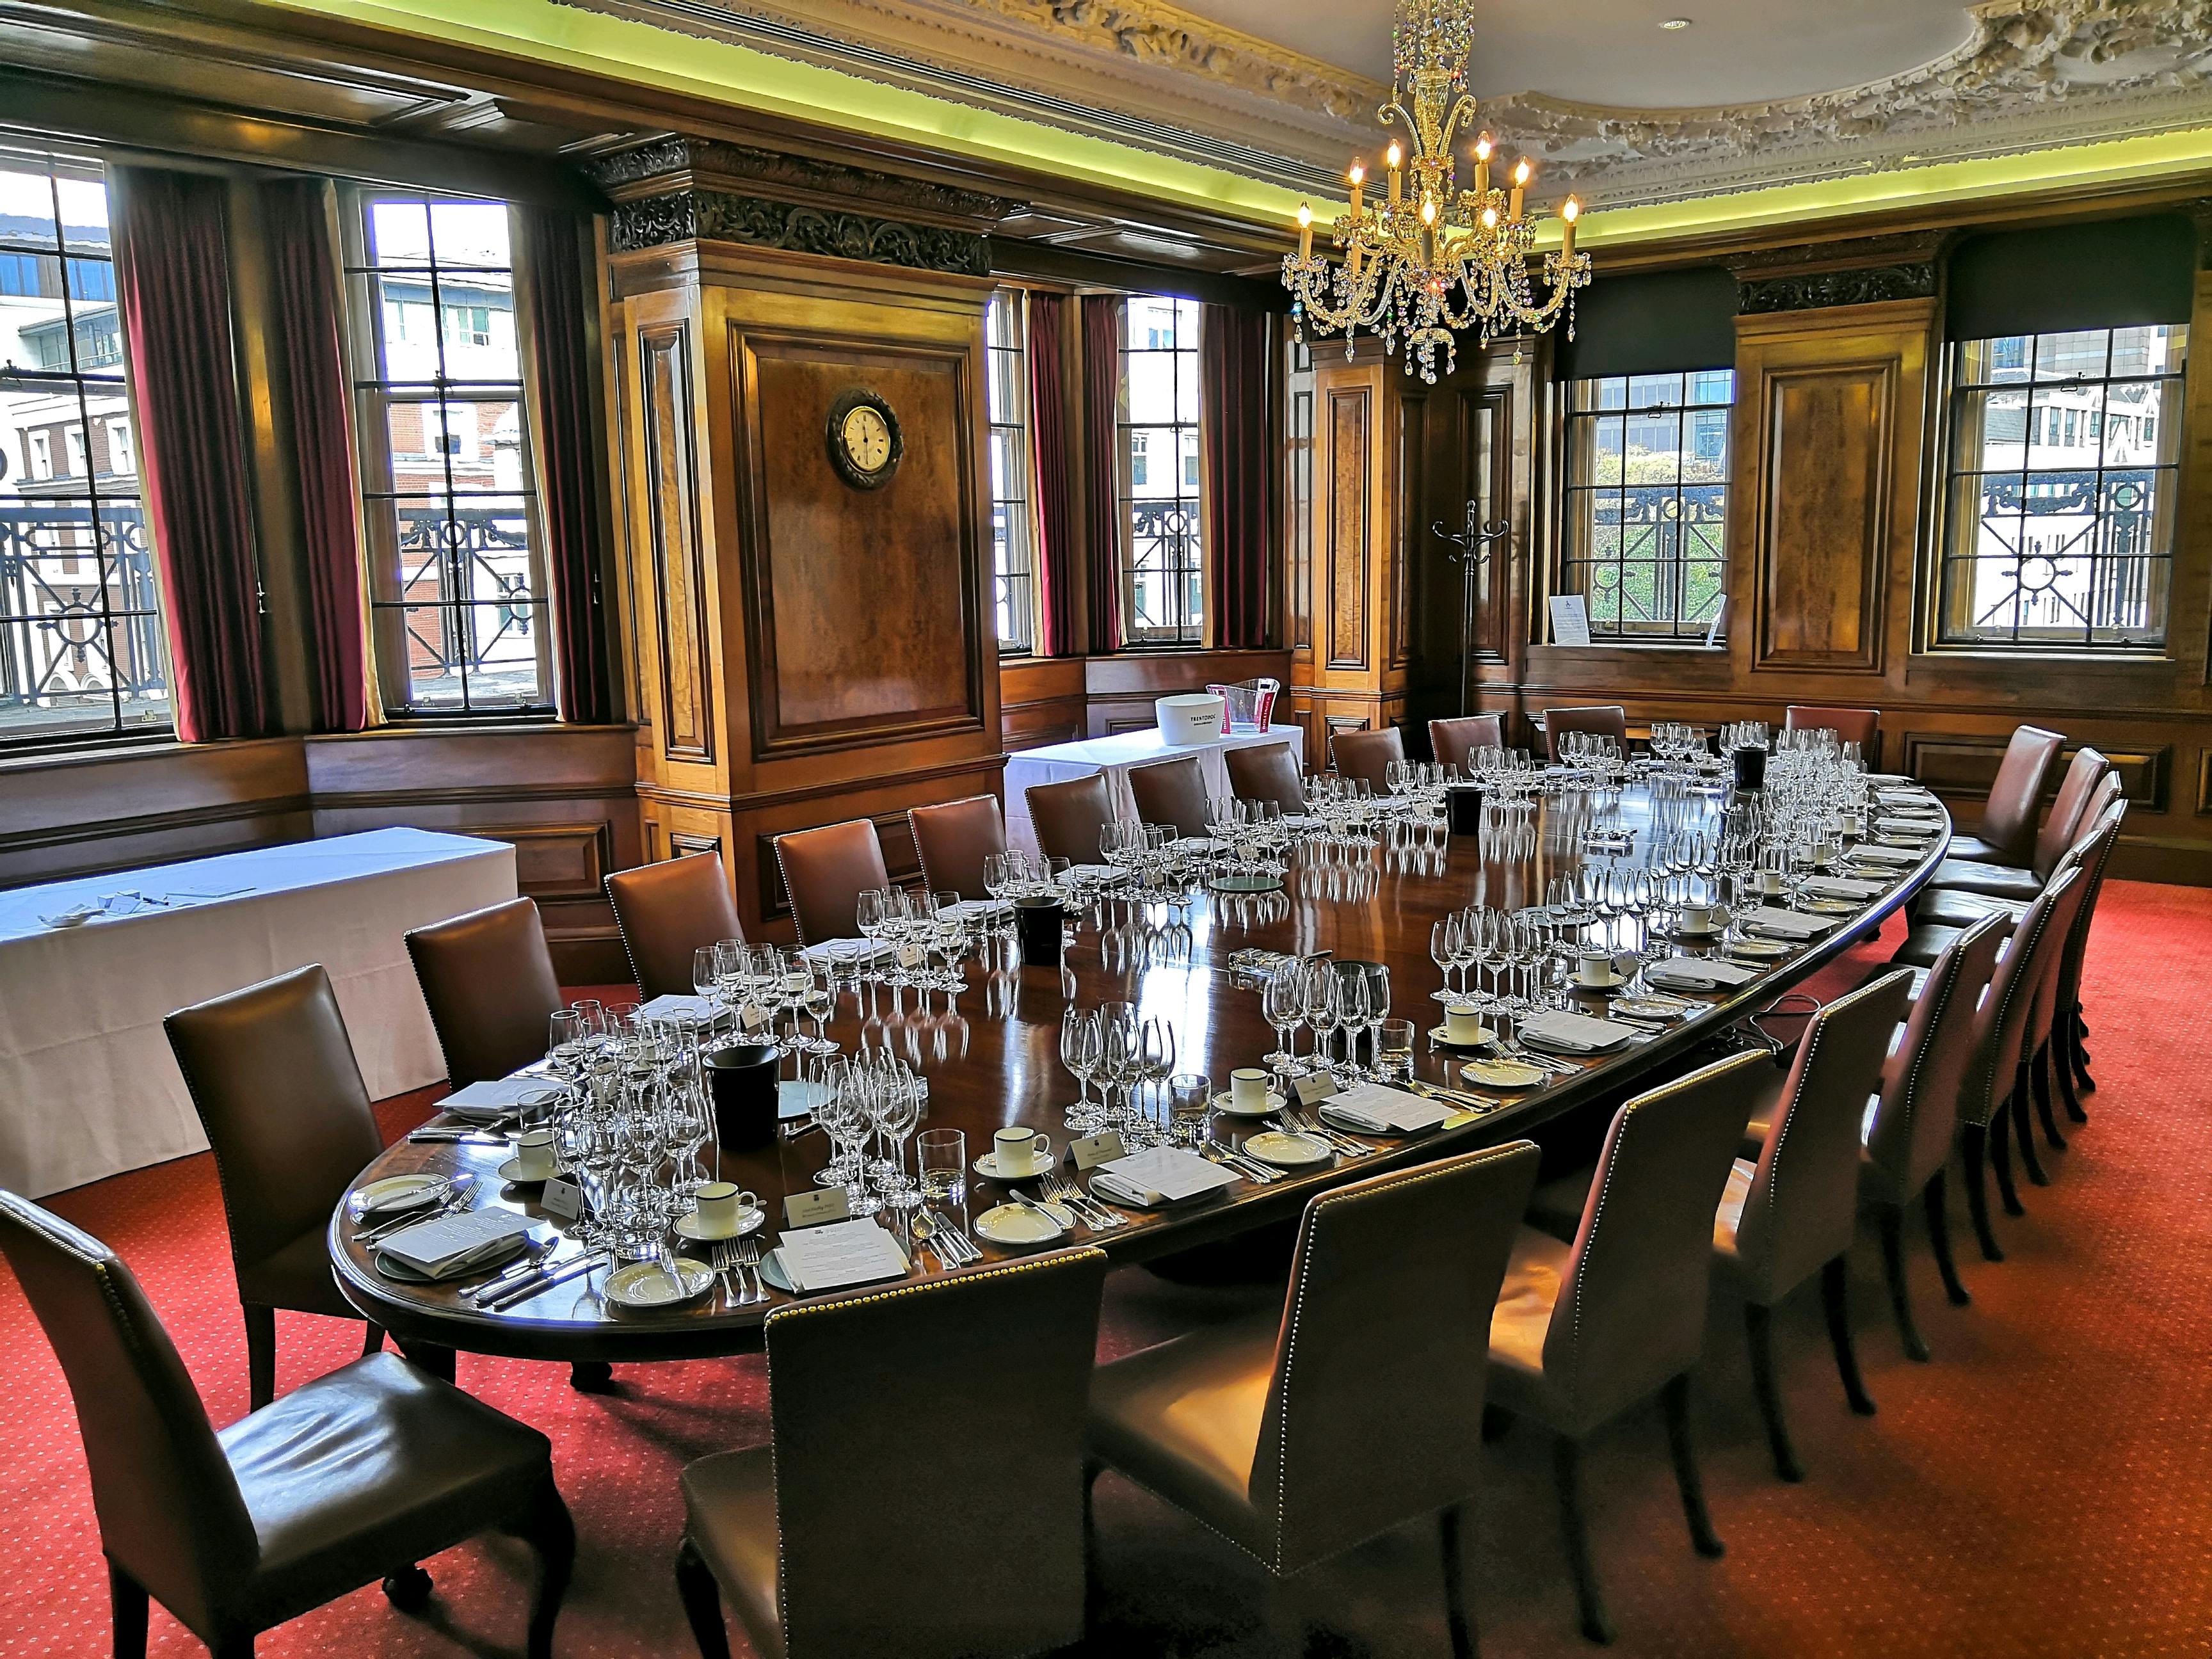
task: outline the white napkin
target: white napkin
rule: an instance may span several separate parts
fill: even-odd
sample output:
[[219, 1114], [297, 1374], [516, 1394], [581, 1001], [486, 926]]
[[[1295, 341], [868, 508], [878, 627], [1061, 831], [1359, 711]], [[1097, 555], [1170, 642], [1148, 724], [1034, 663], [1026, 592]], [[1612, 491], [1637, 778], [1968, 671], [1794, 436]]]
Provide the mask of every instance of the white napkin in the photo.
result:
[[1862, 843], [1853, 848], [1847, 856], [1849, 860], [1869, 862], [1902, 867], [1917, 863], [1921, 854], [1910, 849], [1883, 847]]
[[1601, 1052], [1641, 1034], [1635, 1028], [1600, 1018], [1562, 1011], [1545, 1011], [1529, 1018], [1520, 1029], [1522, 1040], [1534, 1036], [1541, 1044], [1590, 1054]]
[[777, 1251], [785, 1274], [797, 1291], [810, 1294], [848, 1285], [905, 1277], [911, 1268], [891, 1234], [870, 1218], [784, 1231]]
[[1858, 902], [1865, 902], [1879, 896], [1886, 888], [1883, 883], [1815, 875], [1806, 878], [1802, 889], [1816, 896]]
[[1236, 1172], [1187, 1150], [1159, 1146], [1109, 1161], [1093, 1171], [1092, 1188], [1104, 1187], [1109, 1195], [1141, 1207], [1155, 1207], [1231, 1186], [1241, 1178]]
[[713, 1000], [707, 997], [674, 994], [664, 994], [642, 1005], [638, 1013], [644, 1018], [703, 1020], [712, 1019], [719, 1010]]
[[382, 1253], [435, 1280], [456, 1277], [514, 1249], [517, 1240], [528, 1237], [534, 1224], [528, 1217], [498, 1206], [454, 1212], [406, 1228], [383, 1240], [377, 1249]]
[[1645, 968], [1645, 977], [1654, 983], [1677, 988], [1705, 990], [1737, 988], [1760, 977], [1760, 970], [1722, 959], [1709, 957], [1698, 958], [1679, 956]]
[[802, 948], [799, 954], [812, 962], [831, 962], [842, 964], [859, 961], [872, 960], [889, 953], [891, 947], [881, 942], [856, 938], [843, 938], [825, 940]]
[[1336, 1126], [1366, 1133], [1407, 1133], [1442, 1124], [1453, 1115], [1452, 1110], [1430, 1099], [1373, 1082], [1364, 1082], [1325, 1100], [1318, 1109], [1321, 1117]]
[[1742, 926], [1755, 932], [1763, 931], [1801, 940], [1818, 938], [1834, 928], [1835, 920], [1768, 906], [1760, 906], [1737, 918]]
[[518, 1076], [504, 1079], [472, 1082], [438, 1102], [439, 1110], [473, 1121], [488, 1121], [508, 1116], [526, 1102], [553, 1099], [559, 1092], [558, 1085], [543, 1078]]

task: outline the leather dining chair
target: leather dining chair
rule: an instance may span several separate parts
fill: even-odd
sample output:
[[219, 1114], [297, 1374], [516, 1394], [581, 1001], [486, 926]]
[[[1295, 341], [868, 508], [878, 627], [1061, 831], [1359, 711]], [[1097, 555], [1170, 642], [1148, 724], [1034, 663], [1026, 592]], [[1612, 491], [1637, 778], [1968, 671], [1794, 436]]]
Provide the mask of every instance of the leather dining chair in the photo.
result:
[[1232, 793], [1240, 800], [1273, 802], [1285, 814], [1301, 814], [1308, 811], [1299, 764], [1288, 743], [1244, 745], [1224, 750], [1224, 759]]
[[550, 1016], [564, 1004], [537, 906], [528, 897], [521, 897], [407, 933], [405, 942], [446, 1061], [448, 1079], [457, 1090], [476, 1081], [501, 1079], [544, 1058], [548, 1050]]
[[1858, 743], [1863, 760], [1871, 768], [1877, 757], [1880, 722], [1880, 710], [1836, 707], [1790, 705], [1785, 708], [1784, 730], [1834, 730], [1840, 741]]
[[[275, 1310], [279, 1308], [356, 1320], [362, 1318], [338, 1291], [325, 1241], [330, 1218], [356, 1176], [384, 1147], [340, 1011], [323, 968], [313, 965], [168, 1014], [164, 1029], [214, 1153], [246, 1328], [251, 1406], [258, 1411], [274, 1398]], [[379, 1350], [384, 1333], [370, 1324], [362, 1352]]]
[[1951, 1304], [1963, 1307], [1972, 1299], [1960, 1280], [1950, 1246], [1946, 1205], [1946, 1169], [1958, 1135], [1958, 1104], [1973, 1056], [1978, 1006], [1991, 980], [2005, 937], [2001, 917], [1991, 914], [1966, 929], [1944, 948], [1912, 1001], [1902, 1039], [1887, 1054], [1875, 1107], [1864, 1121], [1858, 1188], [1860, 1206], [1878, 1219], [1891, 1307], [1904, 1351], [1913, 1361], [1927, 1361], [1930, 1352], [1913, 1319], [1903, 1246], [1905, 1209], [1917, 1198], [1923, 1205], [1930, 1245]]
[[432, 1588], [418, 1562], [489, 1530], [528, 1540], [543, 1564], [527, 1638], [531, 1659], [547, 1659], [574, 1559], [574, 1530], [553, 1477], [548, 1437], [391, 1354], [374, 1353], [307, 1383], [218, 1431], [167, 1332], [129, 1267], [97, 1240], [14, 1194], [0, 1192], [0, 1244], [59, 1361], [76, 1407], [108, 1574], [118, 1659], [143, 1659], [151, 1601], [156, 1600], [220, 1659], [249, 1659], [258, 1635], [381, 1578], [395, 1605], [419, 1611]]
[[1439, 1516], [1445, 1595], [1455, 1654], [1473, 1649], [1461, 1590], [1460, 1507], [1480, 1486], [1481, 1446], [1468, 1423], [1481, 1408], [1488, 1320], [1540, 1155], [1524, 1140], [1370, 1178], [1314, 1197], [1304, 1208], [1281, 1310], [1196, 1330], [1101, 1367], [1091, 1382], [1091, 1444], [1093, 1458], [1194, 1516], [1259, 1562], [1275, 1579], [1287, 1579], [1379, 1534], [1431, 1515]]
[[2124, 784], [2116, 771], [2103, 775], [2082, 805], [2071, 841], [2042, 874], [1976, 863], [1966, 867], [1997, 878], [1986, 884], [2002, 890], [1988, 891], [1967, 886], [1923, 889], [1912, 908], [1913, 936], [1898, 953], [1898, 958], [1926, 964], [1948, 940], [1948, 930], [1960, 929], [1990, 913], [2006, 916], [2008, 931], [2024, 915], [2027, 903], [2094, 836], [2116, 805], [2124, 812]]
[[907, 1659], [1023, 1654], [1073, 1643], [1082, 1636], [1086, 1578], [1084, 1421], [1107, 1258], [1091, 1247], [770, 1312], [765, 1324], [771, 1444], [701, 1458], [681, 1478], [687, 1520], [678, 1565], [678, 1589], [702, 1656], [727, 1659], [722, 1601], [726, 1595], [761, 1655], [786, 1659], [898, 1654]]
[[1335, 771], [1341, 776], [1367, 781], [1377, 795], [1388, 792], [1387, 769], [1390, 763], [1405, 759], [1404, 738], [1395, 725], [1372, 731], [1352, 731], [1335, 732], [1330, 742]]
[[1625, 708], [1618, 705], [1554, 708], [1545, 710], [1545, 730], [1548, 757], [1556, 761], [1559, 757], [1561, 736], [1571, 732], [1583, 732], [1614, 738], [1626, 748], [1626, 726]]
[[1099, 773], [1025, 788], [1024, 796], [1040, 849], [1047, 859], [1066, 858], [1073, 864], [1098, 863], [1102, 858], [1101, 831], [1115, 817], [1104, 775]]
[[2021, 901], [2033, 898], [2051, 875], [2058, 860], [2094, 817], [2100, 792], [2109, 777], [2113, 787], [2106, 799], [2121, 787], [2106, 758], [2086, 745], [2076, 751], [2065, 773], [2050, 811], [2033, 836], [2029, 855], [2024, 865], [2004, 860], [1976, 858], [1950, 848], [1929, 880], [1928, 891], [1957, 890]]
[[1437, 763], [1454, 765], [1464, 772], [1468, 771], [1468, 757], [1475, 749], [1504, 747], [1502, 717], [1495, 713], [1468, 716], [1431, 719], [1427, 722], [1433, 760]]
[[2129, 810], [2125, 800], [2114, 800], [2100, 817], [2113, 823], [2115, 833], [2105, 841], [2087, 869], [2089, 884], [2076, 921], [2063, 950], [2051, 1036], [2051, 1065], [2069, 1118], [2079, 1124], [2088, 1121], [2078, 1093], [2095, 1087], [2087, 1069], [2087, 1025], [2081, 996], [2081, 978], [2087, 941], [2111, 860], [2118, 842], [2118, 828]]
[[1948, 857], [2022, 866], [2029, 861], [2037, 832], [2037, 816], [2043, 789], [2064, 741], [2061, 733], [2023, 724], [2013, 732], [1985, 801], [1982, 818], [1973, 834], [1954, 835], [1948, 850]]
[[1004, 823], [996, 795], [981, 795], [949, 803], [911, 808], [907, 814], [924, 882], [930, 891], [954, 891], [963, 900], [985, 900], [990, 896], [983, 879], [986, 858], [1008, 850]]
[[692, 971], [695, 951], [744, 936], [731, 885], [719, 854], [709, 851], [643, 865], [609, 874], [603, 882], [635, 980], [645, 1000], [668, 994], [690, 995], [696, 990]]
[[857, 937], [858, 897], [864, 892], [887, 888], [890, 884], [875, 824], [865, 818], [778, 836], [773, 844], [801, 947], [830, 939]]
[[1589, 1552], [1580, 1479], [1580, 1442], [1656, 1392], [1662, 1396], [1678, 1486], [1694, 1547], [1710, 1559], [1724, 1553], [1706, 1512], [1689, 1428], [1689, 1375], [1701, 1358], [1711, 1271], [1715, 1216], [1745, 1124], [1773, 1071], [1763, 1051], [1733, 1055], [1639, 1095], [1622, 1106], [1610, 1124], [1584, 1208], [1571, 1243], [1528, 1224], [1518, 1227], [1489, 1331], [1489, 1401], [1508, 1417], [1530, 1417], [1553, 1431], [1554, 1474], [1583, 1632], [1595, 1642], [1610, 1641], [1613, 1632]]
[[1130, 768], [1126, 775], [1140, 823], [1170, 827], [1181, 836], [1204, 836], [1208, 833], [1209, 804], [1204, 773], [1196, 756], [1183, 756], [1174, 759]]

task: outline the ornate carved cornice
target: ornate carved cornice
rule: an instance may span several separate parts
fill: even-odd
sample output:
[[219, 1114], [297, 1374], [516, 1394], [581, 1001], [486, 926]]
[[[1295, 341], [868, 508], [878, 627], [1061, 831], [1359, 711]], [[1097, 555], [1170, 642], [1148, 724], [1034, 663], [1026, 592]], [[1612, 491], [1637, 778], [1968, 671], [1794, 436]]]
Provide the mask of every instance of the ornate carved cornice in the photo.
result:
[[1739, 285], [1739, 313], [1751, 315], [1933, 296], [1936, 291], [1938, 258], [1948, 232], [1929, 231], [1798, 245], [1748, 253], [1728, 261]]
[[721, 191], [687, 189], [619, 202], [614, 213], [610, 242], [614, 252], [623, 252], [692, 240], [727, 241], [789, 252], [977, 276], [988, 275], [988, 240], [980, 233], [896, 221]]
[[687, 188], [726, 190], [827, 209], [848, 203], [896, 209], [903, 218], [984, 231], [1025, 206], [1009, 199], [933, 183], [725, 143], [674, 136], [604, 155], [587, 164], [585, 171], [604, 189], [619, 199]]

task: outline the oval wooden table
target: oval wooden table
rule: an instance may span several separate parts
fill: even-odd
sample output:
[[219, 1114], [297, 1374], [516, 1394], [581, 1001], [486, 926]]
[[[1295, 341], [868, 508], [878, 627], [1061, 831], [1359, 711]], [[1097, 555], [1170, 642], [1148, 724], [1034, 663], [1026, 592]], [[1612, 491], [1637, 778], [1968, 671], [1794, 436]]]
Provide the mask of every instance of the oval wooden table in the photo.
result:
[[[1229, 1072], [1273, 1049], [1275, 1035], [1261, 1018], [1258, 979], [1237, 974], [1228, 959], [1246, 947], [1382, 962], [1390, 968], [1394, 1012], [1424, 1030], [1440, 1020], [1437, 969], [1427, 954], [1431, 922], [1472, 901], [1514, 908], [1542, 901], [1549, 878], [1583, 863], [1583, 848], [1546, 832], [1559, 801], [1541, 799], [1528, 823], [1486, 823], [1482, 836], [1454, 837], [1438, 856], [1411, 857], [1375, 848], [1346, 864], [1302, 856], [1281, 893], [1260, 900], [1200, 896], [1189, 908], [1189, 961], [1145, 963], [1128, 934], [1084, 930], [1066, 968], [982, 973], [969, 963], [969, 987], [950, 1014], [939, 993], [925, 1022], [908, 994], [906, 1021], [869, 1021], [867, 1040], [906, 1050], [930, 1085], [926, 1127], [963, 1129], [971, 1164], [1000, 1127], [1020, 1124], [1048, 1131], [1057, 1150], [1070, 1138], [1062, 1119], [1077, 1091], [1056, 1054], [1062, 1010], [1123, 999], [1176, 1024], [1178, 1071], [1204, 1072], [1223, 1088]], [[1153, 1212], [1132, 1212], [1128, 1226], [1096, 1233], [1077, 1227], [1063, 1243], [1097, 1243], [1120, 1262], [1140, 1261], [1291, 1220], [1318, 1189], [1525, 1135], [1594, 1146], [1613, 1107], [1632, 1092], [1694, 1064], [1700, 1044], [1808, 976], [1878, 927], [1927, 882], [1949, 840], [1947, 827], [1880, 896], [1734, 994], [1712, 994], [1712, 1009], [1578, 1066], [1575, 1073], [1512, 1095], [1474, 1090], [1502, 1103], [1471, 1124], [1408, 1138], [1370, 1138], [1378, 1150]], [[328, 1234], [342, 1291], [365, 1316], [404, 1342], [544, 1360], [630, 1362], [706, 1357], [757, 1349], [763, 1317], [790, 1297], [730, 1306], [720, 1289], [685, 1308], [637, 1316], [603, 1300], [604, 1267], [497, 1313], [471, 1309], [451, 1290], [396, 1282], [378, 1273], [342, 1207]], [[533, 1193], [502, 1186], [495, 1172], [506, 1153], [492, 1146], [401, 1140], [364, 1171], [360, 1181], [421, 1170], [475, 1176], [473, 1200], [539, 1216]], [[825, 1136], [813, 1133], [760, 1152], [725, 1156], [724, 1174], [761, 1194], [770, 1215], [763, 1242], [772, 1243], [785, 1193], [810, 1189], [828, 1152]], [[1416, 1035], [1416, 1076], [1455, 1086], [1456, 1066]], [[966, 1210], [970, 1217], [998, 1201], [1002, 1187], [971, 1172]], [[849, 1050], [864, 1024], [843, 997], [830, 1033]], [[1639, 833], [1622, 864], [1644, 860], [1651, 837]], [[909, 1248], [917, 1278], [937, 1270], [933, 1260]], [[1234, 1145], [1243, 1131], [1217, 1117], [1218, 1138]], [[982, 1243], [983, 1265], [1014, 1254]], [[1644, 801], [1630, 790], [1629, 817], [1639, 819]], [[1601, 1013], [1605, 998], [1577, 999]]]

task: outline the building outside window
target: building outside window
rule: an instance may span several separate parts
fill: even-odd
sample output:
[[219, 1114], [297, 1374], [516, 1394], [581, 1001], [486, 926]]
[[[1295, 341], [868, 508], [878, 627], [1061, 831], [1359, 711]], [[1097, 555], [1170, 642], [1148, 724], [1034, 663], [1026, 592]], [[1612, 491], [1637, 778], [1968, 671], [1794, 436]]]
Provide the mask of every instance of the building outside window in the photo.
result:
[[1196, 301], [1133, 295], [1127, 301], [1121, 357], [1120, 492], [1125, 526], [1121, 574], [1124, 637], [1130, 645], [1198, 645], [1203, 642], [1203, 549], [1200, 501], [1199, 331], [1201, 307]]
[[104, 167], [96, 161], [36, 149], [0, 146], [0, 747], [163, 732], [173, 719], [151, 543], [139, 495], [120, 319], [116, 307]]
[[1567, 386], [1565, 544], [1560, 591], [1586, 597], [1592, 636], [1632, 641], [1703, 640], [1720, 614], [1724, 592], [1729, 428], [1734, 392], [1733, 371], [1711, 370], [1575, 380]]
[[505, 715], [550, 713], [554, 698], [544, 567], [525, 407], [507, 208], [501, 203], [362, 194], [348, 228], [347, 267], [371, 609], [379, 684], [386, 714], [397, 716]]
[[1031, 448], [1030, 437], [1025, 298], [1018, 290], [1001, 289], [992, 296], [986, 314], [987, 384], [996, 632], [1001, 653], [1024, 655], [1033, 650], [1035, 639], [1035, 539], [1031, 503]]
[[2160, 650], [2166, 644], [2179, 492], [2177, 477], [2186, 327], [2165, 324], [1957, 341], [1952, 346], [1950, 447], [1944, 533], [1936, 599], [1939, 644], [2045, 649]]

